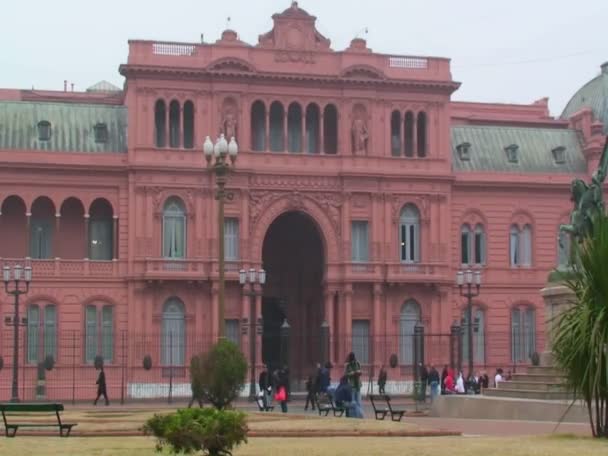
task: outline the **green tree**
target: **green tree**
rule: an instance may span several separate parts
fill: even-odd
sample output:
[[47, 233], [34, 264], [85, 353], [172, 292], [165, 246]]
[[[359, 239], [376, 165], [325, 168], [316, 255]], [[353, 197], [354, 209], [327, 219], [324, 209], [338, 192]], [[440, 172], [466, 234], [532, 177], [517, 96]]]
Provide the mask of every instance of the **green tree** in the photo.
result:
[[204, 409], [181, 409], [174, 413], [163, 415], [155, 415], [147, 421], [143, 428], [146, 435], [154, 435], [157, 439], [156, 451], [163, 452], [166, 447], [174, 454], [182, 453], [189, 454], [201, 452], [210, 456], [218, 456], [231, 455], [231, 450], [242, 443], [247, 443], [247, 428], [245, 416], [242, 412], [206, 408]]
[[577, 397], [582, 397], [586, 404], [593, 436], [608, 438], [608, 218], [603, 212], [595, 216], [593, 232], [573, 247], [572, 269], [562, 282], [573, 292], [574, 298], [571, 307], [558, 317], [554, 338], [553, 348], [556, 364], [564, 371], [569, 385]]
[[218, 409], [225, 409], [240, 394], [245, 382], [247, 371], [247, 362], [239, 348], [233, 343], [224, 339], [218, 342], [208, 353], [195, 356], [192, 360], [190, 370], [194, 394], [200, 394], [208, 402]]

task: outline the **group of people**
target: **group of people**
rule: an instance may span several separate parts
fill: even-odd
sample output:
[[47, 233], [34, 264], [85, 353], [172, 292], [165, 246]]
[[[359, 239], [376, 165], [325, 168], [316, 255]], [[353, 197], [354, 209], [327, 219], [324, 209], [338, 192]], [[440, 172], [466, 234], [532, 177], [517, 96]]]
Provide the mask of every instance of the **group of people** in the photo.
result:
[[271, 405], [273, 399], [280, 404], [283, 413], [287, 413], [288, 409], [287, 403], [289, 395], [289, 374], [288, 367], [278, 368], [269, 373], [265, 365], [258, 379], [259, 392], [262, 402], [265, 409]]
[[[490, 379], [486, 371], [478, 372], [470, 377], [465, 381], [462, 371], [458, 371], [457, 375], [455, 370], [450, 368], [446, 365], [443, 370], [441, 377], [441, 394], [479, 394], [485, 389], [489, 388], [490, 384]], [[511, 373], [509, 370], [505, 376], [502, 368], [497, 368], [494, 380], [494, 387], [504, 380], [511, 380]]]

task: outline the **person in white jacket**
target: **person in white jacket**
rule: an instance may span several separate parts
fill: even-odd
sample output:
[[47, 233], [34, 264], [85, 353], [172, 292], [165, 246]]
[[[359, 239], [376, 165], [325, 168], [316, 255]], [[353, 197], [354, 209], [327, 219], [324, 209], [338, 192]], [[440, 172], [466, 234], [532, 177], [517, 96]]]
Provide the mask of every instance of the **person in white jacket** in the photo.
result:
[[464, 381], [463, 376], [461, 371], [460, 370], [456, 383], [456, 392], [459, 394], [464, 394], [465, 392]]

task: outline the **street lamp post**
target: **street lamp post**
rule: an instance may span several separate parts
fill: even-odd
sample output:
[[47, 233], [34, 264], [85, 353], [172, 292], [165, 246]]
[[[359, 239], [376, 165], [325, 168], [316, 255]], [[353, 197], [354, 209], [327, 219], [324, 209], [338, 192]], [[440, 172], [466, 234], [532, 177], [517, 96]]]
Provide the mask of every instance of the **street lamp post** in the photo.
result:
[[[266, 272], [263, 268], [258, 271], [251, 267], [248, 272], [242, 268], [239, 272], [239, 281], [243, 288], [243, 293], [250, 298], [251, 305], [249, 322], [243, 321], [243, 329], [249, 328], [250, 344], [250, 378], [249, 399], [254, 402], [256, 395], [256, 386], [255, 370], [257, 351], [256, 343], [257, 335], [262, 329], [263, 324], [262, 319], [258, 319], [256, 315], [256, 305], [255, 301], [257, 296], [261, 296], [262, 292], [261, 287], [266, 283]], [[247, 281], [249, 284], [249, 291], [246, 287]], [[256, 284], [260, 285], [260, 289], [256, 289]]]
[[225, 328], [225, 323], [224, 314], [225, 310], [224, 295], [225, 286], [224, 229], [224, 203], [226, 198], [232, 196], [225, 189], [229, 172], [234, 169], [238, 153], [238, 146], [234, 137], [230, 138], [229, 144], [222, 133], [214, 145], [209, 136], [206, 137], [203, 148], [208, 167], [215, 175], [217, 188], [216, 197], [218, 201], [219, 263], [219, 288], [218, 292], [219, 304], [218, 314], [219, 326], [219, 339], [224, 338]]
[[456, 281], [460, 292], [460, 296], [466, 297], [468, 301], [467, 306], [467, 329], [468, 351], [468, 373], [467, 380], [473, 376], [473, 329], [472, 306], [472, 299], [480, 294], [481, 280], [481, 275], [479, 270], [474, 272], [469, 269], [465, 271], [458, 271], [457, 274]]
[[[18, 391], [18, 373], [19, 351], [19, 326], [27, 324], [27, 319], [20, 320], [19, 311], [19, 299], [20, 295], [28, 293], [31, 280], [32, 280], [32, 269], [29, 265], [24, 268], [20, 265], [15, 265], [12, 270], [12, 278], [11, 275], [11, 267], [6, 264], [3, 268], [3, 277], [6, 294], [14, 296], [14, 316], [5, 318], [5, 324], [13, 326], [14, 330], [13, 355], [12, 378], [12, 385], [11, 402], [19, 402]], [[14, 281], [14, 288], [9, 290], [9, 284]], [[25, 289], [22, 289], [21, 282], [25, 282]]]

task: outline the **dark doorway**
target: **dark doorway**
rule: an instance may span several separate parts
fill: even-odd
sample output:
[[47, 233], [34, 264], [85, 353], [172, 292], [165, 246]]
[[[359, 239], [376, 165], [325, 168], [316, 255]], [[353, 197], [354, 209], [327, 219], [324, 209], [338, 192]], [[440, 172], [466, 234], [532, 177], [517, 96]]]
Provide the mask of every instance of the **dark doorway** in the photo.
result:
[[307, 376], [312, 374], [316, 363], [319, 359], [319, 338], [323, 309], [323, 300], [322, 286], [325, 262], [323, 243], [317, 225], [311, 217], [301, 212], [293, 211], [279, 216], [271, 225], [266, 234], [263, 245], [263, 264], [267, 274], [267, 283], [264, 289], [263, 308], [264, 330], [262, 346], [263, 359], [270, 369], [278, 366], [281, 358], [281, 326], [286, 318], [290, 326], [289, 351], [288, 355], [290, 375], [293, 387], [297, 388]]

